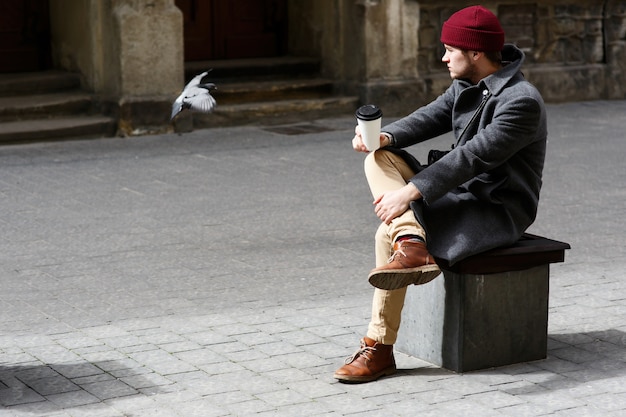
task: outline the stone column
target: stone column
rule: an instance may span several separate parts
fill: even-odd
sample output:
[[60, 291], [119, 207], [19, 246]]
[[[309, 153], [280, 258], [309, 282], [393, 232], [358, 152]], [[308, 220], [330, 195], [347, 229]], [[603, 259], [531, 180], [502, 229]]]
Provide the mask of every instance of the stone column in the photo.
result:
[[109, 4], [111, 21], [109, 39], [110, 44], [105, 53], [104, 69], [112, 74], [109, 78], [117, 92], [117, 104], [119, 111], [119, 129], [121, 134], [131, 135], [163, 130], [168, 126], [172, 100], [181, 89], [184, 81], [183, 32], [182, 12], [175, 6], [174, 0], [110, 0]]
[[56, 67], [82, 73], [83, 88], [96, 94], [104, 112], [118, 117], [119, 123], [118, 130], [121, 135], [133, 135], [170, 129], [169, 118], [172, 101], [180, 91], [184, 82], [183, 29], [182, 13], [171, 0], [77, 0], [70, 2], [62, 0], [50, 0], [53, 60]]
[[416, 97], [420, 97], [425, 89], [418, 77], [418, 37], [420, 8], [418, 2], [402, 0], [356, 0], [356, 7], [362, 9], [363, 17], [364, 41], [363, 45], [364, 55], [365, 81], [362, 85], [360, 95], [363, 101], [378, 104], [386, 114], [405, 114], [411, 110], [413, 105], [417, 105]]
[[363, 9], [363, 21], [365, 37], [364, 46], [366, 75], [366, 79], [381, 79], [388, 80], [417, 77], [417, 62], [416, 58], [419, 15], [419, 8], [418, 3], [404, 0], [358, 0], [355, 5]]

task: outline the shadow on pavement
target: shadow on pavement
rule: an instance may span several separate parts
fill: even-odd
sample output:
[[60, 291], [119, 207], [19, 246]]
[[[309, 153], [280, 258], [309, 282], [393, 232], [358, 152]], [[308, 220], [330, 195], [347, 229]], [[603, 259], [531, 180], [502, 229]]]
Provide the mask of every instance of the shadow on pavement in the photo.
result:
[[[591, 385], [598, 381], [605, 385], [608, 379], [620, 377], [626, 374], [626, 333], [616, 329], [609, 329], [604, 331], [563, 334], [549, 334], [549, 342], [548, 357], [544, 360], [469, 372], [468, 375], [478, 375], [482, 373], [508, 375], [512, 376], [519, 375], [525, 382], [521, 384], [511, 383], [511, 388], [502, 390], [512, 395], [534, 394], [564, 389], [573, 389], [582, 384]], [[392, 377], [409, 376], [439, 378], [456, 375], [453, 371], [436, 367], [420, 367], [413, 369], [401, 369]], [[499, 386], [504, 389], [504, 384]]]
[[65, 409], [99, 403], [106, 400], [140, 394], [155, 394], [160, 392], [159, 386], [173, 383], [162, 376], [142, 367], [137, 367], [130, 369], [121, 362], [113, 361], [35, 365], [13, 365], [0, 364], [0, 405], [15, 410], [37, 413], [53, 412]]

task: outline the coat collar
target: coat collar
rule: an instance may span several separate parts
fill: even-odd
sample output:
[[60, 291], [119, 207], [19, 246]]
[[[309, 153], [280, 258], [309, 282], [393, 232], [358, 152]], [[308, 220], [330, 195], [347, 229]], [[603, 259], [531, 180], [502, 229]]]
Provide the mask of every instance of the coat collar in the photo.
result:
[[512, 44], [506, 44], [502, 50], [503, 64], [503, 68], [496, 72], [486, 77], [478, 83], [479, 86], [483, 85], [490, 91], [492, 95], [498, 95], [510, 81], [515, 76], [519, 73], [525, 58], [524, 52]]

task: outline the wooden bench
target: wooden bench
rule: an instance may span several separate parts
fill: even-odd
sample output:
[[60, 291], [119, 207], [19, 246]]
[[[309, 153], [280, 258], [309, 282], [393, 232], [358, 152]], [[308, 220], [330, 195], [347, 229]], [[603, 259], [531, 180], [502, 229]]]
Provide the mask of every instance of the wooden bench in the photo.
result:
[[409, 287], [402, 315], [402, 325], [395, 349], [456, 372], [463, 372], [537, 360], [546, 358], [547, 352], [548, 301], [549, 285], [549, 264], [563, 262], [565, 250], [570, 248], [569, 244], [526, 233], [516, 244], [510, 247], [496, 249], [470, 257], [452, 266], [441, 260], [437, 260], [444, 274], [428, 284]]

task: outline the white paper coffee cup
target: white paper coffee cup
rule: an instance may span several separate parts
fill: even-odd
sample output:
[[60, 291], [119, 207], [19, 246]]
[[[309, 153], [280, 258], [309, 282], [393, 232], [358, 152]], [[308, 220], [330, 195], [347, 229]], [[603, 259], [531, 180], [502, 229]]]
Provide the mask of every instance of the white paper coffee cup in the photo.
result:
[[380, 135], [382, 116], [382, 111], [377, 106], [369, 104], [360, 107], [356, 112], [357, 123], [360, 129], [362, 139], [364, 144], [369, 151], [374, 151], [380, 147]]

